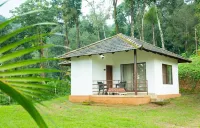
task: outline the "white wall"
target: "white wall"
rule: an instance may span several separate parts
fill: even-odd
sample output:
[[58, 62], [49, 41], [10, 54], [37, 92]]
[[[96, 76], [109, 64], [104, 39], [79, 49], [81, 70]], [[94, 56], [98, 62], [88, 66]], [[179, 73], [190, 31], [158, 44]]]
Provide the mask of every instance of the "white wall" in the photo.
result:
[[92, 70], [93, 68], [92, 73], [93, 74], [92, 79], [93, 81], [100, 80], [106, 80], [106, 65], [113, 65], [113, 59], [114, 55], [112, 54], [105, 54], [104, 56], [106, 57], [102, 59], [100, 56], [101, 55], [93, 55], [92, 58]]
[[[155, 71], [156, 75], [155, 80], [156, 84], [155, 89], [156, 87], [155, 93], [158, 94], [179, 94], [179, 88], [178, 71], [178, 61], [175, 59], [163, 56], [155, 55]], [[162, 71], [162, 64], [172, 65], [172, 74], [173, 84], [163, 84]]]
[[71, 63], [71, 91], [71, 95], [92, 95], [92, 62], [91, 57], [87, 56], [83, 57], [75, 58], [72, 58]]

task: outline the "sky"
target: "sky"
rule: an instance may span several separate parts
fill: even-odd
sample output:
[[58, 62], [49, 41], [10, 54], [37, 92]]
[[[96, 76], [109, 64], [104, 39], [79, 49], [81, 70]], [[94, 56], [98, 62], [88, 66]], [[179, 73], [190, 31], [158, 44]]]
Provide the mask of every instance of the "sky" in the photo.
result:
[[[21, 4], [27, 0], [9, 0], [6, 4], [1, 7], [0, 8], [0, 15], [4, 16], [4, 17], [8, 18], [12, 17], [12, 14], [8, 12], [11, 10], [15, 9], [15, 7], [19, 7], [20, 5]], [[82, 6], [83, 4], [82, 10], [82, 14], [85, 15], [89, 13], [89, 7], [87, 6], [87, 2], [83, 0]], [[107, 24], [112, 24], [114, 22], [112, 18], [108, 20], [107, 19]], [[109, 0], [105, 0], [105, 7], [109, 7], [109, 5], [110, 5], [108, 1], [111, 1]], [[119, 4], [124, 0], [119, 0], [118, 4]], [[0, 2], [3, 2], [7, 0], [5, 0], [0, 0]], [[98, 3], [99, 0], [96, 0], [94, 1]]]
[[[6, 4], [1, 7], [0, 8], [0, 15], [1, 15], [7, 18], [11, 17], [12, 15], [13, 14], [9, 13], [9, 11], [15, 9], [13, 8], [17, 7], [24, 2], [26, 1], [24, 0], [9, 0]], [[6, 0], [0, 0], [0, 2], [4, 2]]]

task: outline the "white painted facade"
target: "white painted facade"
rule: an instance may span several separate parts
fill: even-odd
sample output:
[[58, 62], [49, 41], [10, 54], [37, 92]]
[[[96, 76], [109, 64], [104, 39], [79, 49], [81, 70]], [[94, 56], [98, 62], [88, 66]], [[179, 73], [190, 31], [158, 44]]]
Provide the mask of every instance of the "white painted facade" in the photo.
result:
[[[113, 67], [113, 80], [121, 80], [120, 65], [123, 64], [127, 64], [134, 63], [134, 55], [133, 51], [130, 51], [126, 52], [117, 52], [113, 54], [111, 53], [104, 54], [105, 58], [103, 59], [98, 55], [87, 56], [75, 57], [71, 59], [71, 95], [92, 95], [93, 93], [93, 81], [102, 80], [106, 80], [106, 65], [112, 65]], [[146, 78], [148, 81], [148, 93], [157, 94], [155, 95], [174, 94], [179, 94], [178, 72], [178, 60], [168, 57], [156, 54], [149, 52], [138, 50], [137, 51], [137, 61], [138, 63], [142, 62], [146, 62]], [[162, 64], [172, 65], [173, 83], [172, 85], [167, 85], [163, 84], [162, 69]]]

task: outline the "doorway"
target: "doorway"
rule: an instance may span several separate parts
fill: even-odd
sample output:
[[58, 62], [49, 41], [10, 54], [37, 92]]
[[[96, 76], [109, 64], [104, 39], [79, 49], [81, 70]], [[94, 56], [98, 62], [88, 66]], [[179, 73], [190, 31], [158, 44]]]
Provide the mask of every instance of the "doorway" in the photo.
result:
[[113, 66], [111, 65], [106, 65], [106, 81], [108, 88], [112, 88], [113, 82]]

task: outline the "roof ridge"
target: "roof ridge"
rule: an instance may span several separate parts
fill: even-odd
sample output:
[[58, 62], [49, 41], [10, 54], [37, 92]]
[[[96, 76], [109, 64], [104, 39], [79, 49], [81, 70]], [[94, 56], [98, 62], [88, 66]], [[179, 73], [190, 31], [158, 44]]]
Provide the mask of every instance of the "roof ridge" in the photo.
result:
[[72, 51], [68, 52], [67, 53], [60, 56], [57, 58], [62, 58], [64, 56], [69, 54], [80, 50], [86, 48], [97, 44], [102, 42], [103, 41], [110, 39], [118, 35], [114, 35], [114, 36], [109, 37], [102, 40], [97, 41], [93, 43], [80, 48], [76, 49]]
[[[138, 48], [142, 47], [142, 45], [135, 43], [132, 39], [125, 35], [121, 33], [120, 33], [116, 35], [125, 41], [129, 44], [133, 46], [134, 48]], [[134, 46], [134, 44], [135, 44], [135, 45]]]

